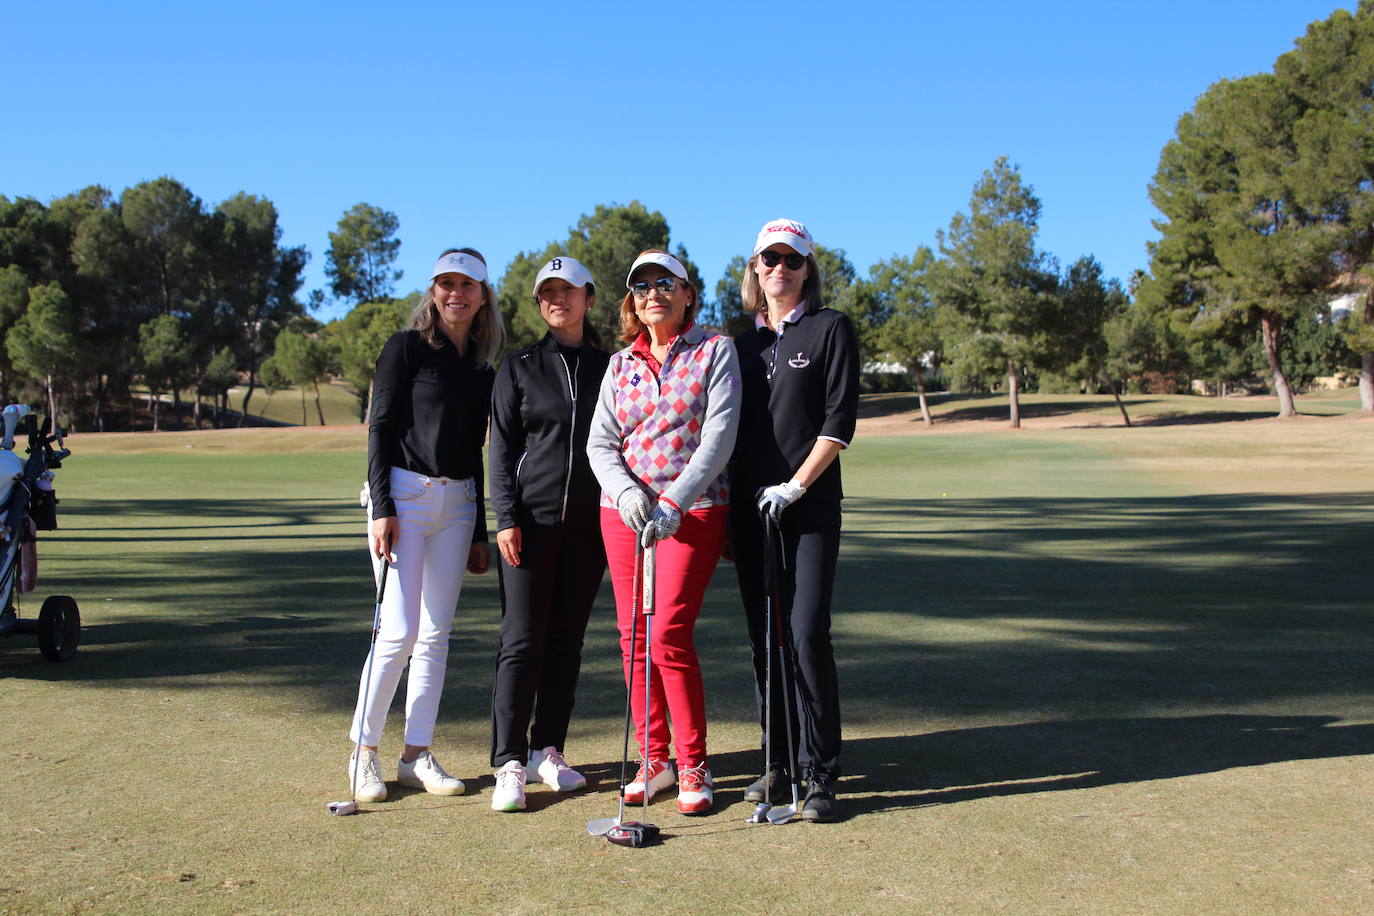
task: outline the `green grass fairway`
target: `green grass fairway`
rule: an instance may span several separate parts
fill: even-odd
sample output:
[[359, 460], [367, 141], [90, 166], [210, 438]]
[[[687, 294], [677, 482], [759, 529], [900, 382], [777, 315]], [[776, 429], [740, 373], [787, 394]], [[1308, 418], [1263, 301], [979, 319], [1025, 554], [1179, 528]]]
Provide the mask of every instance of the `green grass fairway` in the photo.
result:
[[[314, 389], [306, 388], [303, 401], [300, 389], [292, 387], [273, 393], [269, 398], [260, 387], [255, 390], [248, 406], [248, 413], [286, 424], [312, 426], [319, 425], [319, 413], [316, 408]], [[358, 422], [358, 401], [341, 380], [320, 385], [320, 405], [328, 425], [354, 424]], [[236, 410], [240, 409], [245, 388], [230, 389], [230, 406]]]
[[[592, 621], [568, 756], [593, 779], [592, 791], [564, 797], [532, 786], [526, 814], [490, 811], [489, 706], [499, 612], [495, 575], [469, 578], [459, 605], [436, 753], [470, 788], [458, 799], [400, 790], [355, 818], [330, 818], [324, 803], [346, 797], [347, 722], [367, 646], [373, 599], [356, 496], [365, 468], [362, 427], [73, 436], [74, 455], [58, 476], [62, 529], [42, 538], [39, 591], [23, 603], [32, 614], [45, 594], [72, 594], [85, 615], [84, 646], [68, 665], [44, 663], [29, 636], [0, 641], [4, 783], [0, 799], [0, 913], [632, 912], [637, 913], [1374, 913], [1374, 829], [1367, 805], [1374, 751], [1374, 641], [1369, 554], [1374, 537], [1374, 425], [1336, 396], [1328, 415], [1268, 420], [1269, 407], [1221, 418], [1159, 402], [1154, 423], [1112, 428], [1111, 400], [1044, 399], [1071, 414], [1042, 429], [971, 422], [905, 436], [861, 436], [844, 458], [848, 501], [834, 625], [846, 721], [841, 823], [750, 826], [742, 793], [760, 763], [744, 632], [731, 568], [718, 569], [697, 634], [707, 680], [717, 810], [707, 818], [681, 818], [667, 798], [650, 809], [668, 839], [659, 848], [625, 850], [584, 834], [586, 820], [614, 815], [624, 698], [607, 587]], [[383, 748], [384, 772], [393, 776], [401, 723], [398, 703]], [[869, 399], [871, 416], [911, 408]]]

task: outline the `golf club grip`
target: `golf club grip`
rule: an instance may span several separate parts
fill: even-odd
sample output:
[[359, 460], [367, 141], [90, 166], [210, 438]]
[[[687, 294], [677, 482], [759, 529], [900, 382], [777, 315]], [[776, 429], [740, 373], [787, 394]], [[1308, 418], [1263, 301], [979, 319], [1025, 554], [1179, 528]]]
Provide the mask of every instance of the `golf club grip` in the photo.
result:
[[389, 563], [383, 558], [381, 565], [380, 573], [378, 577], [378, 585], [376, 599], [376, 603], [379, 607], [383, 602], [388, 574]]
[[654, 614], [655, 596], [655, 568], [656, 546], [652, 544], [644, 550], [642, 595], [642, 613], [647, 616]]

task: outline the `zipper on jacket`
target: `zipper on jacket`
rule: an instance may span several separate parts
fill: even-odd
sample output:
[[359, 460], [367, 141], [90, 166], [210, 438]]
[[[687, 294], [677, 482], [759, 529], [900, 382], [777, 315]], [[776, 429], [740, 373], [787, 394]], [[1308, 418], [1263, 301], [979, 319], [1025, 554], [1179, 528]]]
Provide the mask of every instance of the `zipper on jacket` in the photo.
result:
[[559, 352], [559, 357], [562, 362], [569, 384], [571, 403], [571, 421], [567, 449], [567, 462], [560, 514], [560, 522], [565, 522], [574, 461], [573, 446], [576, 436], [577, 393], [574, 373], [569, 369], [567, 361], [563, 353]]

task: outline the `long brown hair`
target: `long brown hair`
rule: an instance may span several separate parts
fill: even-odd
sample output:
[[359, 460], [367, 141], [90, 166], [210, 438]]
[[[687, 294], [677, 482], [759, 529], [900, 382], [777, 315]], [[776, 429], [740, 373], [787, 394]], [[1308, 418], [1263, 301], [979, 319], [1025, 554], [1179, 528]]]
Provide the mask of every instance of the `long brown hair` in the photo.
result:
[[[483, 305], [474, 317], [471, 335], [476, 345], [474, 356], [479, 366], [489, 366], [494, 362], [504, 343], [505, 331], [501, 314], [488, 281], [484, 280], [480, 282], [484, 299]], [[434, 283], [431, 279], [411, 317], [410, 328], [418, 331], [431, 347], [440, 348], [444, 342], [438, 337], [440, 320], [433, 293]], [[440, 257], [452, 253], [463, 253], [477, 258], [485, 266], [487, 262], [480, 252], [472, 248], [450, 248], [441, 253]]]
[[[645, 326], [638, 318], [634, 305], [634, 291], [627, 291], [620, 307], [621, 341], [632, 344], [645, 330]], [[700, 301], [699, 293], [691, 282], [673, 275], [673, 279], [691, 291], [692, 299], [684, 314], [684, 328], [694, 320]], [[659, 249], [646, 249], [636, 256], [636, 260], [645, 254], [666, 254], [682, 263], [678, 258], [670, 253]]]

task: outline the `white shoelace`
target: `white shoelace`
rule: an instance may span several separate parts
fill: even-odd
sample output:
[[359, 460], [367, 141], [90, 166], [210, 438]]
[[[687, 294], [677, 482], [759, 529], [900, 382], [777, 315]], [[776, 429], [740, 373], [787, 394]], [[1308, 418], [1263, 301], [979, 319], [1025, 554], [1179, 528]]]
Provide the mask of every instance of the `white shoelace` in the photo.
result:
[[707, 767], [704, 763], [694, 767], [679, 770], [679, 785], [682, 789], [692, 791], [700, 791], [706, 785]]
[[496, 775], [497, 784], [499, 788], [512, 789], [523, 784], [523, 768], [519, 769], [507, 769], [503, 767]]
[[416, 759], [416, 770], [422, 769], [426, 770], [435, 777], [442, 779], [452, 778], [432, 754], [425, 754]]
[[[359, 784], [365, 784], [371, 781], [382, 782], [379, 762], [375, 754], [366, 754], [357, 761], [356, 768], [357, 779]], [[351, 764], [350, 770], [354, 769]]]

